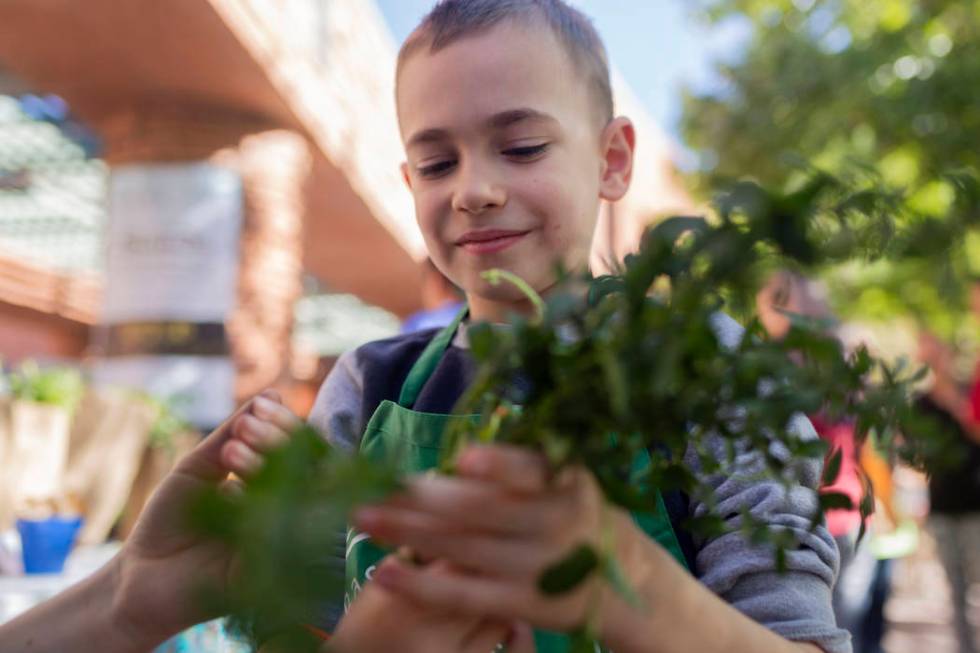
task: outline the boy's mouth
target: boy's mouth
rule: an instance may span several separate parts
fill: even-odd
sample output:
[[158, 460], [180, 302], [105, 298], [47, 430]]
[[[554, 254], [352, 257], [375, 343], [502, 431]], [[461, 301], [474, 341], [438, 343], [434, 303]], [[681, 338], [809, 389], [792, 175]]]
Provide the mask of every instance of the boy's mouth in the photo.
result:
[[504, 250], [516, 243], [529, 233], [529, 231], [501, 230], [483, 230], [466, 233], [456, 241], [456, 245], [462, 248], [467, 252], [473, 254], [487, 254], [494, 253]]

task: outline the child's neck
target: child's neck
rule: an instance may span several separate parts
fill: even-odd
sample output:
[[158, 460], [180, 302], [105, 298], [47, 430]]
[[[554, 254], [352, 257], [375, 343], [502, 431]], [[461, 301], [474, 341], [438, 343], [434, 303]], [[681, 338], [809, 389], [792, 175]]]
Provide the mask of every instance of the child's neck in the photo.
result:
[[531, 301], [527, 299], [513, 302], [506, 302], [489, 299], [468, 293], [467, 298], [469, 310], [469, 319], [474, 322], [487, 322], [500, 324], [507, 323], [513, 315], [532, 316], [536, 311]]
[[[507, 323], [512, 316], [517, 315], [530, 317], [538, 313], [535, 305], [530, 299], [524, 298], [513, 301], [494, 300], [479, 296], [474, 293], [465, 293], [469, 309], [469, 319], [474, 322], [487, 322], [501, 324]], [[576, 281], [557, 283], [539, 292], [541, 298], [546, 299], [555, 292], [580, 293], [583, 298], [589, 290], [587, 284]]]

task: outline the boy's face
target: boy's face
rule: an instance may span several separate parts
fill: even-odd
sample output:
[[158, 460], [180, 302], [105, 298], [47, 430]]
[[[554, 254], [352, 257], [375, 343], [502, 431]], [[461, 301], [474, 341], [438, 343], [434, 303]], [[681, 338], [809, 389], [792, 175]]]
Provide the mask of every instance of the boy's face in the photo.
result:
[[520, 300], [520, 294], [507, 283], [495, 288], [479, 276], [488, 269], [501, 268], [519, 275], [540, 293], [555, 284], [554, 267], [559, 260], [569, 269], [582, 269], [586, 266], [600, 198], [609, 194], [602, 180], [608, 166], [603, 154], [604, 128], [584, 74], [576, 70], [562, 46], [545, 26], [523, 26], [506, 21], [481, 34], [465, 37], [432, 55], [425, 47], [404, 61], [398, 85], [398, 114], [407, 157], [405, 175], [414, 197], [417, 217], [432, 259], [445, 274], [466, 291], [472, 307], [478, 301], [509, 303]]

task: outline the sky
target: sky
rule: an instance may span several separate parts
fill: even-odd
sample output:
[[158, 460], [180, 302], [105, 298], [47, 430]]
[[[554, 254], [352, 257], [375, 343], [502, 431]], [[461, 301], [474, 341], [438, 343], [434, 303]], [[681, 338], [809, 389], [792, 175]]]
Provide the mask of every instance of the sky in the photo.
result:
[[[719, 28], [708, 28], [692, 13], [690, 0], [570, 0], [591, 17], [605, 42], [613, 66], [617, 67], [658, 124], [679, 142], [678, 124], [681, 113], [682, 89], [685, 85], [695, 89], [709, 90], [717, 87], [719, 82], [713, 72], [713, 61], [736, 56], [747, 35], [745, 24], [733, 22]], [[396, 40], [400, 43], [436, 0], [376, 0]]]

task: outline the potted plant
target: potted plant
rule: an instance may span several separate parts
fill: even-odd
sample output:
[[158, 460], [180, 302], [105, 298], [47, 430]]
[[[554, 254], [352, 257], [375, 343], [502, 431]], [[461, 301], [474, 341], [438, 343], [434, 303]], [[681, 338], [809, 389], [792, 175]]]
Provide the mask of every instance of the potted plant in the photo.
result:
[[181, 407], [182, 402], [180, 397], [160, 399], [147, 394], [137, 394], [136, 399], [142, 404], [151, 408], [154, 418], [149, 430], [148, 441], [145, 447], [120, 520], [116, 527], [116, 535], [124, 539], [132, 530], [144, 505], [158, 485], [173, 467], [177, 460], [190, 451], [201, 439], [201, 434], [182, 416]]
[[60, 572], [81, 522], [77, 509], [66, 507], [62, 491], [62, 484], [67, 458], [72, 415], [84, 389], [83, 377], [77, 370], [65, 367], [43, 368], [34, 361], [27, 361], [8, 376], [10, 395], [8, 468], [13, 471], [13, 506], [16, 513], [22, 516], [17, 525], [22, 537], [25, 568], [29, 573]]
[[12, 437], [12, 455], [19, 471], [15, 501], [44, 501], [60, 496], [61, 482], [67, 457], [71, 418], [83, 391], [84, 384], [80, 372], [66, 367], [41, 368], [35, 361], [27, 361], [9, 375], [9, 384], [12, 398], [10, 422]]

